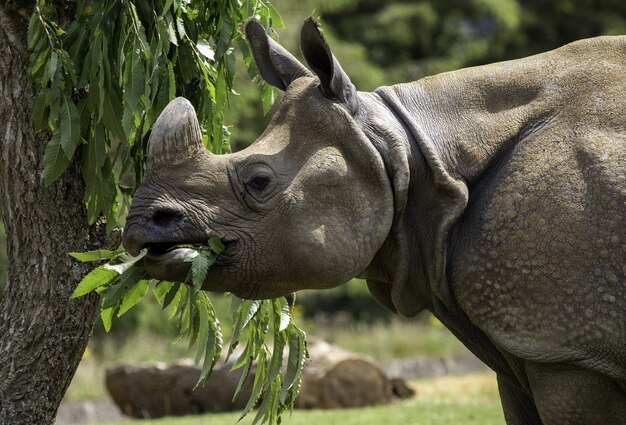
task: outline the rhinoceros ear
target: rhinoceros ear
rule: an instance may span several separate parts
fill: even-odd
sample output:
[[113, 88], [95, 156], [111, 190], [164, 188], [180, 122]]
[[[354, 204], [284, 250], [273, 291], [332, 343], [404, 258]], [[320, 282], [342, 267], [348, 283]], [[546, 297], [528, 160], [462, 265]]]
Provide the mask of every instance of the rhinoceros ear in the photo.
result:
[[339, 100], [347, 106], [350, 111], [354, 113], [358, 108], [358, 102], [356, 89], [334, 55], [332, 53], [329, 46], [321, 32], [318, 24], [313, 18], [309, 17], [304, 23], [301, 32], [301, 50], [308, 65], [320, 79], [322, 92], [326, 97]]
[[285, 49], [268, 36], [264, 28], [258, 20], [252, 18], [247, 21], [245, 28], [246, 37], [256, 64], [262, 78], [270, 84], [284, 91], [292, 81], [303, 76], [312, 76], [309, 70]]

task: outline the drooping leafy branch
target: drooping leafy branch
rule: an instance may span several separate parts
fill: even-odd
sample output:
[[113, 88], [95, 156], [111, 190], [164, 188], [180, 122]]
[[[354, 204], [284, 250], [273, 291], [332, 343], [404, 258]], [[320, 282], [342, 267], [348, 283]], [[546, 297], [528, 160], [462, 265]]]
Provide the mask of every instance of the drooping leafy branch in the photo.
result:
[[[76, 157], [81, 159], [86, 192], [85, 199], [89, 222], [93, 223], [101, 215], [106, 216], [109, 227], [114, 225], [126, 214], [131, 194], [143, 176], [146, 147], [151, 126], [168, 102], [178, 95], [188, 98], [197, 109], [206, 147], [218, 154], [229, 150], [229, 132], [223, 120], [223, 111], [233, 87], [235, 68], [234, 44], [238, 43], [242, 48], [245, 63], [252, 77], [257, 74], [250, 54], [242, 38], [241, 26], [248, 17], [256, 16], [270, 32], [273, 26], [283, 26], [280, 17], [268, 0], [161, 0], [149, 2], [137, 0], [87, 0], [76, 2], [75, 19], [63, 26], [57, 22], [54, 4], [39, 0], [30, 21], [28, 33], [28, 46], [32, 53], [31, 76], [37, 94], [33, 109], [33, 119], [36, 131], [50, 131], [51, 138], [46, 147], [44, 159], [44, 180], [47, 185], [53, 183]], [[263, 100], [273, 99], [272, 89], [264, 84]]]
[[[110, 329], [114, 317], [119, 317], [138, 304], [148, 292], [152, 291], [162, 308], [170, 310], [169, 318], [178, 321], [179, 339], [187, 339], [190, 349], [195, 348], [195, 362], [202, 365], [198, 385], [202, 384], [210, 375], [221, 354], [223, 342], [219, 320], [208, 295], [201, 289], [208, 271], [224, 248], [218, 238], [211, 238], [206, 245], [189, 246], [190, 251], [185, 260], [191, 263], [187, 283], [151, 280], [147, 275], [142, 263], [144, 252], [139, 257], [132, 257], [123, 251], [109, 251], [103, 250], [70, 254], [79, 261], [95, 261], [108, 260], [83, 278], [71, 297], [82, 296], [92, 291], [99, 292], [101, 299], [101, 317], [106, 330]], [[243, 369], [234, 396], [237, 397], [254, 370], [252, 392], [240, 418], [246, 416], [253, 408], [259, 407], [252, 423], [279, 424], [283, 413], [292, 407], [299, 392], [302, 373], [307, 354], [305, 334], [293, 321], [290, 306], [284, 297], [271, 300], [244, 300], [233, 296], [231, 309], [234, 324], [227, 355], [228, 360], [241, 341], [245, 341], [245, 345], [232, 369]], [[287, 346], [289, 354], [284, 365], [284, 353]]]

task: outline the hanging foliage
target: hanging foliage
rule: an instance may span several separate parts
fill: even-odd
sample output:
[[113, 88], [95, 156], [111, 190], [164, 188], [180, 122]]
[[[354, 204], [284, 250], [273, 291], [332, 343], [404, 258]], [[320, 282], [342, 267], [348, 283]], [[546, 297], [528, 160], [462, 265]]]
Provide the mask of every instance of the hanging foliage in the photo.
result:
[[[242, 38], [242, 26], [246, 19], [253, 16], [259, 19], [271, 34], [271, 28], [284, 25], [274, 7], [267, 0], [164, 0], [149, 2], [134, 0], [88, 0], [76, 2], [75, 19], [65, 26], [56, 20], [55, 7], [50, 3], [39, 0], [29, 23], [28, 46], [32, 53], [31, 78], [37, 94], [33, 109], [33, 122], [37, 131], [49, 131], [51, 136], [45, 151], [43, 172], [45, 184], [50, 185], [60, 176], [74, 159], [81, 158], [85, 188], [85, 201], [90, 225], [103, 214], [111, 228], [125, 216], [132, 193], [143, 177], [147, 141], [152, 124], [170, 100], [178, 96], [187, 97], [195, 107], [202, 127], [204, 143], [215, 154], [229, 152], [229, 132], [223, 120], [223, 112], [233, 87], [235, 68], [234, 44], [239, 44], [242, 49], [244, 61], [252, 78], [257, 74], [249, 51]], [[274, 99], [272, 88], [263, 84], [263, 99]]]

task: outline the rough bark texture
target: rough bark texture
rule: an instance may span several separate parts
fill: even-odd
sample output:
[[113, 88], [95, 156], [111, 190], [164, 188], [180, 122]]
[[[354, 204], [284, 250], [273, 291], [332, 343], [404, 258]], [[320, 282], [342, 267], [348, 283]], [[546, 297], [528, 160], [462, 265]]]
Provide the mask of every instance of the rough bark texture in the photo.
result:
[[55, 413], [76, 369], [91, 333], [96, 311], [97, 297], [87, 297], [70, 301], [69, 297], [78, 280], [86, 271], [88, 266], [76, 263], [66, 254], [70, 251], [83, 250], [89, 245], [89, 232], [83, 204], [83, 185], [79, 167], [76, 163], [50, 188], [44, 186], [42, 174], [43, 156], [47, 137], [35, 136], [31, 122], [33, 90], [28, 81], [28, 54], [25, 47], [28, 17], [34, 2], [1, 1], [0, 6], [0, 178], [4, 222], [6, 227], [9, 264], [3, 303], [0, 309], [0, 424], [48, 424], [54, 421]]

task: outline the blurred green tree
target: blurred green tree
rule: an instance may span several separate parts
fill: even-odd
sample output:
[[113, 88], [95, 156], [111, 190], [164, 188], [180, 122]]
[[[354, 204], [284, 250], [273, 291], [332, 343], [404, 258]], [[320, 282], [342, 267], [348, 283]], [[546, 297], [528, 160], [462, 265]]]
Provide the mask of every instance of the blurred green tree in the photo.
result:
[[364, 0], [319, 0], [318, 9], [325, 23], [340, 40], [362, 44], [372, 62], [386, 70], [388, 78], [387, 84], [413, 80], [428, 75], [454, 69], [522, 57], [555, 48], [574, 40], [605, 34], [617, 34], [626, 32], [626, 3], [620, 0], [559, 0], [547, 2], [542, 0], [388, 0], [384, 1]]

